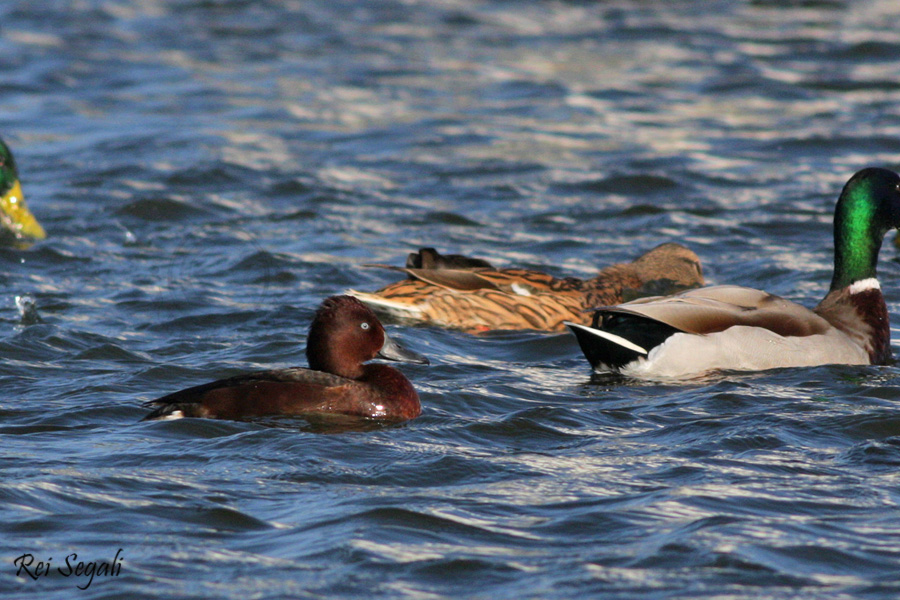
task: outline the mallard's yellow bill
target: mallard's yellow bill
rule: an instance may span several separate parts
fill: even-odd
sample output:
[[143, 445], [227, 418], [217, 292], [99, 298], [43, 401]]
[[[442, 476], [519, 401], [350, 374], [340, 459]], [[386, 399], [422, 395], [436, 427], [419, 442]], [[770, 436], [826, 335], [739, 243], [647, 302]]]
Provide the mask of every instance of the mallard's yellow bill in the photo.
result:
[[0, 200], [0, 218], [16, 237], [25, 237], [35, 239], [44, 239], [47, 235], [42, 227], [26, 206], [20, 183], [16, 181], [12, 187]]

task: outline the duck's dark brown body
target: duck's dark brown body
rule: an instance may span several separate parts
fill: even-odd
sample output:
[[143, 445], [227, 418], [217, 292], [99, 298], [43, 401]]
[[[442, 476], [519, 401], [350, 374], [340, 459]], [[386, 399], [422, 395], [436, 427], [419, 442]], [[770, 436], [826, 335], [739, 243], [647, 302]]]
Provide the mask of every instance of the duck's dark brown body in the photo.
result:
[[396, 360], [427, 362], [424, 358], [399, 347], [386, 336], [378, 320], [370, 310], [353, 298], [342, 296], [326, 300], [311, 327], [307, 351], [310, 363], [319, 369], [293, 368], [252, 372], [175, 392], [146, 404], [156, 408], [144, 420], [184, 417], [236, 419], [277, 415], [307, 415], [339, 414], [352, 417], [393, 420], [411, 419], [419, 415], [421, 410], [418, 394], [403, 374], [387, 365], [361, 363], [376, 356]]
[[149, 420], [169, 416], [176, 416], [228, 419], [239, 419], [275, 415], [306, 415], [334, 413], [363, 418], [379, 418], [405, 420], [418, 416], [421, 411], [418, 395], [407, 379], [396, 370], [384, 365], [367, 365], [365, 376], [356, 380], [302, 368], [263, 371], [238, 376], [183, 390], [155, 400], [148, 404], [159, 407], [144, 419]]

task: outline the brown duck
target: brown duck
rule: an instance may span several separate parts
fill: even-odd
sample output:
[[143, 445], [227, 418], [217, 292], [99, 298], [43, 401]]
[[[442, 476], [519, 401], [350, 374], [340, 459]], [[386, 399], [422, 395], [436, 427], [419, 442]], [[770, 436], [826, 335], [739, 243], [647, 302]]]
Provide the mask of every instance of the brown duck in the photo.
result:
[[349, 290], [348, 294], [355, 296], [376, 310], [391, 316], [476, 333], [494, 330], [516, 330], [563, 331], [565, 321], [590, 324], [591, 315], [586, 309], [616, 304], [640, 297], [670, 293], [703, 285], [702, 269], [697, 254], [680, 244], [668, 243], [656, 247], [629, 263], [615, 264], [602, 269], [596, 277], [585, 280], [570, 277], [560, 278], [533, 270], [513, 268], [495, 269], [487, 261], [456, 255], [441, 255], [429, 247], [409, 255], [406, 267], [370, 265], [405, 272], [408, 278], [371, 293]]
[[404, 348], [389, 338], [375, 314], [358, 300], [347, 296], [335, 296], [325, 300], [317, 310], [309, 331], [306, 352], [310, 368], [297, 367], [252, 372], [185, 389], [146, 403], [155, 409], [144, 420], [171, 419], [185, 417], [233, 419], [278, 415], [296, 415], [310, 417], [337, 415], [357, 418], [399, 421], [416, 417], [421, 411], [419, 398], [411, 383], [397, 370], [382, 364], [363, 364], [374, 358], [428, 364], [425, 357]]

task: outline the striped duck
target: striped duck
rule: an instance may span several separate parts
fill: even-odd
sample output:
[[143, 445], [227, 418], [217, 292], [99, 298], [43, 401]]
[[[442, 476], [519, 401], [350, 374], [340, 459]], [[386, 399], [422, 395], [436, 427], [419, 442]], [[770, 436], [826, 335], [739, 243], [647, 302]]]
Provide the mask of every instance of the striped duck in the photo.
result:
[[458, 255], [440, 255], [431, 247], [409, 255], [406, 267], [367, 265], [405, 272], [407, 278], [370, 293], [351, 290], [347, 291], [376, 310], [394, 317], [476, 333], [494, 330], [535, 330], [548, 332], [565, 331], [564, 321], [589, 323], [591, 316], [586, 309], [618, 303], [626, 299], [674, 292], [703, 284], [702, 268], [696, 253], [679, 244], [666, 242], [629, 263], [615, 264], [602, 269], [596, 277], [585, 280], [572, 277], [560, 278], [534, 270], [515, 268], [495, 269], [486, 261]]

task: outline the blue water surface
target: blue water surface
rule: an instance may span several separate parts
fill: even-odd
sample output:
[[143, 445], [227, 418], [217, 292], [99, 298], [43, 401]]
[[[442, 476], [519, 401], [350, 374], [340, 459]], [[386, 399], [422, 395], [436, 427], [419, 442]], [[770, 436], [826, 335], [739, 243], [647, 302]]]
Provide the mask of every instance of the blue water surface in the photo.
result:
[[[900, 168], [900, 7], [889, 1], [689, 1], [328, 0], [10, 0], [0, 5], [0, 133], [16, 154], [26, 196], [50, 237], [28, 249], [0, 248], [0, 596], [7, 598], [265, 599], [314, 598], [895, 599], [900, 593], [900, 373], [896, 367], [834, 366], [715, 376], [682, 383], [640, 383], [593, 376], [572, 336], [520, 332], [480, 336], [390, 323], [390, 335], [432, 359], [431, 366], [402, 366], [422, 396], [424, 415], [403, 425], [325, 432], [298, 418], [239, 422], [190, 420], [142, 423], [142, 402], [181, 388], [248, 370], [303, 364], [307, 323], [321, 299], [349, 288], [373, 290], [397, 276], [362, 263], [399, 264], [420, 245], [581, 278], [666, 241], [681, 241], [701, 255], [708, 281], [761, 287], [812, 307], [831, 280], [833, 205], [846, 178], [866, 165]], [[882, 251], [879, 273], [891, 313], [900, 316], [900, 266], [891, 233]], [[14, 298], [31, 294], [41, 319], [21, 321]], [[28, 554], [49, 572], [34, 579], [17, 568]]]

